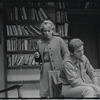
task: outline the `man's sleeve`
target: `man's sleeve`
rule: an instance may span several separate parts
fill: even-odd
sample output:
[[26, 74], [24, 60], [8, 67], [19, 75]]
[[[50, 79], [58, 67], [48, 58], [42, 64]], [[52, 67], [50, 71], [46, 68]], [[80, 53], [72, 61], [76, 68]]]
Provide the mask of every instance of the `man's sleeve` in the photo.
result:
[[97, 76], [97, 73], [95, 72], [93, 67], [90, 63], [87, 57], [86, 56], [84, 57], [85, 61], [85, 66], [87, 69], [87, 73], [90, 77], [91, 79], [95, 76]]
[[74, 66], [72, 66], [74, 65], [69, 62], [65, 62], [63, 65], [63, 70], [65, 74], [66, 78], [68, 82], [69, 83], [73, 86], [71, 87], [80, 86], [83, 81], [82, 80], [77, 74], [77, 71], [76, 71]]

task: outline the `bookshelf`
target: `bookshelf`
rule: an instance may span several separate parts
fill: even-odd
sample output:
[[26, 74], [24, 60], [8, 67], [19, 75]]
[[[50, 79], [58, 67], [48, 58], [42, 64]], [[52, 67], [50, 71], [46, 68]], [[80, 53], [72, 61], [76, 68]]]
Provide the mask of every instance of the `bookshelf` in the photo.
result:
[[[40, 70], [41, 64], [34, 59], [34, 52], [35, 52], [37, 48], [36, 44], [38, 40], [42, 37], [41, 33], [39, 29], [39, 26], [42, 21], [46, 19], [53, 19], [55, 22], [55, 9], [54, 2], [47, 2], [39, 1], [39, 0], [36, 2], [35, 0], [31, 1], [32, 0], [27, 1], [19, 0], [21, 1], [15, 0], [16, 1], [11, 0], [7, 0], [4, 5], [5, 9], [5, 15], [4, 13], [5, 23], [5, 33], [4, 37], [5, 45], [4, 47], [5, 51], [5, 74], [6, 88], [11, 86], [15, 84], [22, 84], [21, 91], [22, 98], [34, 98], [39, 97], [39, 86], [40, 74]], [[13, 91], [6, 92], [6, 97], [11, 98], [17, 98], [17, 94], [16, 90], [11, 90]]]
[[59, 33], [60, 37], [67, 37], [68, 35], [68, 27], [69, 21], [68, 23], [67, 13], [65, 5], [65, 2], [63, 1], [60, 1], [56, 2], [56, 12], [55, 13], [56, 17], [55, 15], [56, 19], [56, 24], [57, 32]]
[[[42, 36], [40, 31], [39, 28], [40, 23], [45, 19], [51, 19], [56, 25], [56, 29], [60, 36], [64, 39], [67, 44], [69, 36], [73, 36], [71, 31], [70, 24], [76, 15], [100, 15], [100, 8], [99, 4], [100, 4], [99, 0], [96, 0], [99, 2], [97, 2], [90, 0], [74, 0], [74, 3], [73, 0], [46, 0], [19, 0], [6, 0], [4, 4], [4, 16], [5, 22], [4, 20], [5, 25], [4, 32], [4, 45], [5, 55], [4, 53], [5, 58], [4, 62], [6, 71], [5, 72], [5, 76], [7, 76], [5, 79], [6, 83], [6, 87], [8, 87], [14, 84], [24, 83], [21, 89], [22, 97], [30, 98], [39, 97], [39, 89], [38, 91], [39, 86], [40, 70], [39, 70], [41, 66], [38, 62], [35, 62], [34, 57], [34, 53], [36, 49], [36, 43]], [[6, 93], [6, 97], [16, 97], [16, 91], [11, 91], [13, 92]]]

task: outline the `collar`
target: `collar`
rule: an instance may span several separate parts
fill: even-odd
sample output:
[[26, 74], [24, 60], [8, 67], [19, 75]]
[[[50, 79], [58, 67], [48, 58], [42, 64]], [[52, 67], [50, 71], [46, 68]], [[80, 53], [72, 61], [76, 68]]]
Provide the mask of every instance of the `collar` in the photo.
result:
[[[74, 64], [76, 64], [78, 62], [76, 58], [72, 55], [70, 55], [67, 60], [68, 61]], [[84, 58], [83, 57], [79, 60], [82, 62], [83, 62]]]
[[54, 37], [52, 35], [52, 37], [49, 41], [49, 39], [42, 38], [42, 42], [47, 43], [47, 44], [51, 42], [52, 41]]

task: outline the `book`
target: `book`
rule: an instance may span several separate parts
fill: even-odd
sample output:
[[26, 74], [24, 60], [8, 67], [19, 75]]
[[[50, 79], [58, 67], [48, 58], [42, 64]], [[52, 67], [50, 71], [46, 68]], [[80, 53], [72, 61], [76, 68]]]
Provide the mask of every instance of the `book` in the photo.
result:
[[30, 40], [31, 50], [36, 50], [37, 46], [37, 40], [30, 39], [32, 40]]
[[21, 55], [20, 60], [19, 60], [17, 65], [21, 65], [23, 61], [24, 57], [25, 56]]
[[66, 8], [65, 3], [66, 2], [62, 2], [62, 8], [65, 9]]
[[17, 31], [18, 31], [18, 35], [23, 35], [21, 28], [21, 26], [20, 25], [16, 25]]
[[29, 58], [29, 60], [28, 65], [32, 65], [32, 62], [34, 58], [34, 55], [31, 55]]
[[13, 65], [11, 63], [12, 58], [11, 55], [8, 55], [7, 59], [8, 63], [8, 67], [9, 66]]
[[35, 26], [30, 25], [29, 26], [33, 31], [39, 35], [41, 35], [41, 32], [34, 27]]
[[27, 65], [29, 61], [29, 56], [31, 55], [27, 54], [24, 56], [24, 64]]
[[28, 26], [24, 26], [24, 27], [27, 31], [29, 34], [29, 35], [33, 35], [34, 33], [30, 30]]
[[43, 8], [40, 7], [39, 9], [44, 17], [44, 19], [48, 19], [48, 17], [43, 9]]
[[65, 32], [65, 36], [68, 36], [68, 23], [65, 23], [64, 26]]
[[18, 65], [16, 63], [17, 59], [17, 55], [13, 55], [15, 56], [14, 59], [14, 65]]
[[38, 34], [37, 33], [37, 32], [33, 30], [33, 29], [30, 25], [26, 27], [30, 30], [31, 34], [31, 35], [38, 36], [40, 35]]
[[61, 37], [64, 37], [65, 30], [64, 29], [64, 25], [59, 26], [61, 27]]
[[40, 10], [38, 12], [40, 20], [44, 20], [44, 18]]
[[30, 11], [29, 16], [30, 20], [35, 20], [35, 9], [34, 8], [30, 9], [29, 13]]
[[27, 15], [25, 9], [25, 7], [22, 7], [22, 11], [24, 19], [25, 20], [27, 20]]
[[18, 54], [17, 57], [16, 61], [16, 65], [18, 65], [18, 63], [21, 57], [22, 56]]
[[18, 33], [17, 29], [15, 25], [12, 25], [13, 31], [14, 29], [14, 34], [17, 35], [18, 35]]
[[67, 12], [66, 10], [65, 13], [65, 21], [68, 21]]
[[62, 9], [62, 2], [58, 2], [59, 8], [60, 9]]
[[24, 44], [25, 50], [28, 50], [28, 40], [26, 39], [24, 39]]
[[21, 26], [21, 28], [23, 35], [30, 35], [30, 34], [25, 27], [26, 26]]
[[15, 15], [14, 13], [15, 16], [15, 20], [18, 20], [18, 7], [14, 7], [16, 8], [14, 9], [15, 11]]
[[58, 11], [56, 12], [57, 22], [61, 22], [60, 13], [60, 11]]
[[7, 51], [10, 51], [10, 40], [7, 40]]
[[46, 2], [46, 6], [53, 6], [51, 7], [55, 6], [55, 3], [54, 2]]
[[23, 15], [22, 8], [19, 8], [19, 20], [25, 20]]
[[8, 25], [9, 29], [9, 32], [12, 37], [14, 35], [12, 30], [11, 25]]
[[13, 27], [13, 25], [11, 25], [11, 29], [13, 33], [13, 35], [16, 35], [15, 31]]
[[10, 26], [6, 25], [7, 34], [9, 37], [10, 34], [9, 27]]
[[15, 62], [14, 61], [15, 55], [12, 55], [12, 65], [13, 67]]
[[39, 17], [38, 12], [39, 11], [35, 10], [34, 9], [35, 15], [36, 20], [40, 20]]

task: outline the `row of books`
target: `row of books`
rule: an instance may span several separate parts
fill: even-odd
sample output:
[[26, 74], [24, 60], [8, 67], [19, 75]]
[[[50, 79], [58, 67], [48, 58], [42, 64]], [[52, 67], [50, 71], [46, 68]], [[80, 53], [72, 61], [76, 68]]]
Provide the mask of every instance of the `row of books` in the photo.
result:
[[36, 2], [32, 1], [22, 2], [24, 1], [20, 2], [15, 2], [9, 3], [8, 1], [7, 6], [12, 6], [13, 3], [13, 6], [18, 6], [18, 5], [22, 6], [22, 5], [26, 7], [42, 7], [46, 6], [44, 7], [53, 6], [57, 6], [55, 7], [59, 9], [72, 8], [100, 8], [99, 6], [100, 2], [99, 0], [74, 0], [74, 3], [73, 0], [68, 0], [64, 1], [62, 0], [57, 2], [49, 1], [51, 2], [47, 1], [38, 1]]
[[40, 36], [41, 34], [41, 33], [38, 27], [30, 25], [26, 26], [20, 25], [6, 25], [7, 33], [8, 36], [12, 36], [17, 35], [15, 36], [22, 35], [29, 35]]
[[98, 0], [77, 0], [73, 2], [72, 0], [68, 0], [64, 2], [65, 1], [62, 1], [56, 2], [56, 8], [59, 9], [64, 9], [69, 8], [67, 9], [72, 9], [75, 8], [73, 9], [77, 8], [75, 9], [80, 8], [84, 9], [91, 8], [100, 8], [99, 3], [100, 5], [100, 1]]
[[42, 7], [35, 9], [37, 8], [32, 8], [18, 7], [14, 7], [13, 9], [11, 8], [7, 9], [7, 12], [8, 20], [12, 20], [10, 21], [15, 20], [42, 20], [47, 19], [50, 17], [48, 15], [43, 8], [40, 8]]
[[[51, 1], [50, 2], [48, 1], [43, 1], [45, 0], [41, 1], [33, 1], [35, 0], [31, 1], [33, 0], [29, 1], [30, 0], [26, 1], [22, 2], [24, 1], [21, 2], [21, 0], [19, 2], [17, 1], [11, 1], [7, 2], [7, 6], [11, 6], [9, 7], [15, 6], [19, 6], [32, 7], [42, 7], [46, 6], [46, 7], [50, 6], [50, 7], [55, 5], [55, 2]], [[11, 4], [11, 2], [12, 2], [12, 3]]]
[[65, 9], [66, 7], [66, 6], [65, 2], [62, 2], [58, 1], [60, 2], [56, 2], [56, 8], [61, 9]]
[[56, 18], [57, 22], [64, 22], [68, 21], [67, 16], [67, 11], [56, 11]]
[[57, 31], [59, 34], [59, 36], [64, 37], [64, 36], [68, 36], [68, 23], [64, 23], [63, 25], [57, 25]]
[[36, 50], [37, 46], [37, 39], [26, 38], [24, 39], [11, 38], [7, 40], [7, 51], [13, 51], [26, 50], [30, 51], [35, 50]]
[[28, 5], [24, 4], [27, 6], [34, 7], [35, 6], [36, 7], [37, 6], [42, 7], [46, 7], [51, 6], [49, 7], [55, 6], [55, 2], [50, 1], [52, 2], [47, 1], [46, 3], [46, 1], [38, 2], [39, 1], [35, 2], [28, 1], [27, 4]]
[[18, 54], [12, 54], [14, 55], [10, 55], [7, 57], [8, 61], [8, 66], [12, 66], [25, 65], [33, 65], [37, 62], [35, 62], [34, 54], [20, 54], [16, 55]]

